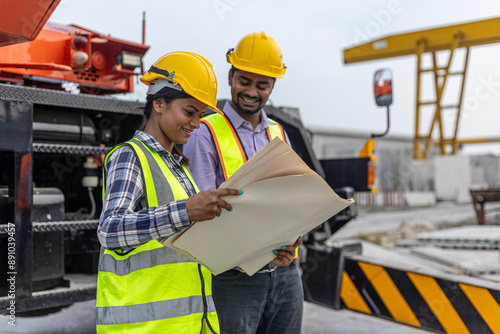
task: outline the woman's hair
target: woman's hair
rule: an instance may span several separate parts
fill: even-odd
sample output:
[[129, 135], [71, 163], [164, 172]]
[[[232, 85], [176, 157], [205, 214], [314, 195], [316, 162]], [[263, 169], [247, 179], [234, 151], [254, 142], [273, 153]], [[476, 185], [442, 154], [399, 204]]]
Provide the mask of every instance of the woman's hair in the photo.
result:
[[[183, 91], [179, 91], [168, 87], [164, 87], [154, 95], [147, 95], [146, 100], [145, 106], [141, 108], [143, 111], [143, 122], [139, 125], [138, 130], [144, 131], [147, 123], [151, 115], [153, 107], [153, 101], [162, 98], [167, 105], [174, 100], [178, 99], [189, 98], [193, 97]], [[179, 148], [174, 145], [172, 154], [177, 154], [183, 157], [181, 161], [184, 165], [189, 166], [189, 158], [185, 157]]]

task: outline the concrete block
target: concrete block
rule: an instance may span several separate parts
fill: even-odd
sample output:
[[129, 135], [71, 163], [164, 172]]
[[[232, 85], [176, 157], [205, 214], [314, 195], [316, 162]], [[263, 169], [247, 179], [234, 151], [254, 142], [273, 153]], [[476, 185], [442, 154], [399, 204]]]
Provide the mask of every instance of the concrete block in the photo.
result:
[[415, 191], [435, 191], [435, 184], [434, 180], [435, 170], [434, 161], [431, 159], [427, 160], [412, 160], [411, 165], [411, 189]]
[[409, 207], [416, 207], [433, 206], [436, 204], [437, 198], [436, 200], [436, 195], [434, 192], [416, 191], [407, 191], [406, 193], [405, 191], [405, 196], [406, 202]]
[[455, 198], [456, 203], [461, 204], [471, 203], [472, 201], [472, 199], [470, 195], [469, 189], [461, 188], [459, 189], [457, 189], [456, 200]]
[[434, 178], [436, 195], [438, 200], [447, 201], [456, 201], [460, 198], [462, 200], [464, 195], [468, 190], [471, 184], [471, 172], [469, 160], [470, 158], [466, 156], [436, 156], [434, 159], [435, 170]]

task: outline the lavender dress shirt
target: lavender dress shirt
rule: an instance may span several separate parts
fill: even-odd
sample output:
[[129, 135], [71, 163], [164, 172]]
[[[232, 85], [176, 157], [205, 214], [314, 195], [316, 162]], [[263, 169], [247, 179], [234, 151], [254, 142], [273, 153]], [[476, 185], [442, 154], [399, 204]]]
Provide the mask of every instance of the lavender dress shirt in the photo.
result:
[[[190, 160], [190, 164], [189, 168], [196, 183], [200, 190], [204, 190], [217, 189], [224, 181], [223, 173], [216, 148], [209, 130], [207, 126], [202, 123], [199, 129], [195, 130], [190, 138], [183, 148], [183, 152]], [[242, 144], [249, 158], [270, 142], [266, 130], [271, 121], [269, 121], [265, 112], [261, 108], [261, 121], [254, 130], [250, 122], [245, 120], [226, 102], [223, 111], [233, 124], [242, 142]], [[285, 132], [285, 137], [288, 143], [290, 142]]]

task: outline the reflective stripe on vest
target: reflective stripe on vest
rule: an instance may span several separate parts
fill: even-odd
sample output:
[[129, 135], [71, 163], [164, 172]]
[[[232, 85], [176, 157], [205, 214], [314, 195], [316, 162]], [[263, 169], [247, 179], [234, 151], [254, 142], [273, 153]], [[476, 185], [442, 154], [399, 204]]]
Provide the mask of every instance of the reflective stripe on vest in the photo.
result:
[[[206, 124], [211, 134], [215, 144], [222, 167], [224, 178], [226, 180], [244, 163], [249, 159], [234, 127], [226, 116], [218, 114], [212, 114], [203, 118], [201, 121]], [[284, 141], [286, 141], [283, 129], [280, 124], [268, 118], [269, 123], [267, 130], [269, 141], [277, 137]]]
[[[97, 333], [159, 333], [163, 332], [182, 333], [218, 333], [219, 327], [214, 305], [211, 295], [211, 272], [184, 255], [164, 246], [156, 240], [152, 240], [125, 254], [104, 250], [100, 253], [97, 296]], [[133, 139], [114, 148], [107, 155], [105, 164], [116, 149], [124, 145], [132, 147], [140, 165], [145, 188], [144, 192], [148, 207], [164, 205], [172, 201], [188, 198], [187, 193], [157, 152], [151, 149], [137, 138]], [[199, 191], [186, 167], [182, 166], [196, 191]]]
[[[149, 303], [147, 307], [147, 312], [144, 312], [144, 305], [130, 305], [118, 307], [97, 308], [97, 317], [101, 323], [108, 325], [121, 325], [131, 323], [138, 323], [183, 317], [189, 316], [196, 313], [204, 313], [202, 296], [189, 296], [191, 297], [181, 298], [174, 300], [167, 300]], [[211, 308], [210, 312], [215, 312], [211, 295], [206, 298], [211, 301]], [[170, 330], [168, 327], [163, 330]]]

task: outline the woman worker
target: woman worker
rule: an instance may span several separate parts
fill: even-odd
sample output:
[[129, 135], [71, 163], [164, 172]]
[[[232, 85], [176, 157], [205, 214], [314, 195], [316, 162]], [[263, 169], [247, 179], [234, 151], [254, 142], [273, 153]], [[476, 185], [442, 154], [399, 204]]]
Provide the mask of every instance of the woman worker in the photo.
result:
[[231, 210], [231, 206], [220, 196], [239, 195], [238, 190], [215, 190], [199, 192], [187, 168], [189, 162], [173, 144], [186, 144], [192, 132], [200, 126], [200, 119], [206, 107], [216, 110], [216, 79], [211, 64], [204, 58], [191, 52], [171, 52], [158, 59], [140, 81], [149, 86], [144, 111], [144, 121], [132, 139], [113, 148], [106, 157], [105, 164], [104, 202], [98, 229], [98, 236], [103, 249], [100, 256], [97, 291], [97, 333], [218, 333], [219, 327], [211, 294], [211, 273], [205, 268], [184, 255], [164, 246], [157, 240], [168, 237], [185, 229], [194, 221], [209, 220], [220, 214], [222, 209]]

